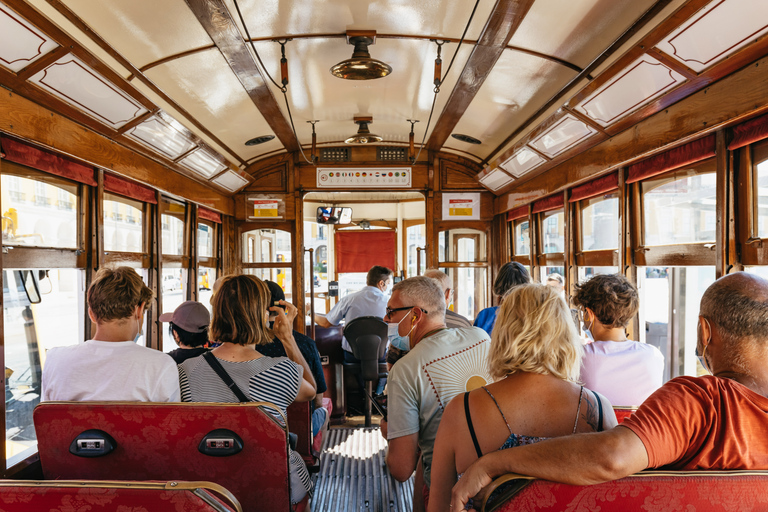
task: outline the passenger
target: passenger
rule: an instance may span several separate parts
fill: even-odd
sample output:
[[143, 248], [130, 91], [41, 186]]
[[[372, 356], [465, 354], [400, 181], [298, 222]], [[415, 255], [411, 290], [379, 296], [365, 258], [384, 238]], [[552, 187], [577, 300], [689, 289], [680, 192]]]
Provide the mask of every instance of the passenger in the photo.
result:
[[[298, 310], [290, 303], [279, 301], [286, 311], [269, 303], [270, 293], [266, 284], [253, 275], [237, 275], [223, 278], [219, 289], [214, 295], [209, 337], [220, 341], [221, 345], [205, 355], [189, 359], [178, 366], [178, 375], [182, 391], [182, 402], [231, 402], [264, 401], [274, 403], [285, 414], [288, 406], [294, 401], [310, 401], [316, 393], [311, 372], [292, 335], [292, 323]], [[289, 449], [291, 499], [294, 504], [300, 502], [312, 488], [305, 464], [297, 453]], [[257, 349], [271, 342], [274, 333], [283, 344], [288, 357], [273, 358], [262, 355]], [[275, 312], [274, 331], [267, 326], [269, 311]], [[221, 377], [213, 367], [217, 362], [225, 372]], [[225, 375], [233, 383], [231, 388], [224, 382]], [[272, 413], [279, 422], [283, 419]]]
[[443, 414], [434, 448], [429, 511], [444, 511], [449, 509], [451, 489], [466, 468], [485, 453], [535, 443], [548, 438], [583, 432], [601, 431], [616, 426], [616, 418], [608, 400], [576, 383], [583, 348], [568, 308], [554, 288], [537, 284], [517, 286], [505, 296], [500, 307], [488, 357], [489, 371], [496, 382], [452, 399]]
[[[506, 262], [499, 270], [493, 286], [493, 293], [500, 298], [502, 297], [516, 286], [529, 283], [530, 281], [530, 274], [524, 266], [517, 262]], [[490, 335], [492, 332], [498, 310], [498, 306], [482, 309], [475, 320], [474, 326], [482, 328]]]
[[565, 299], [565, 295], [564, 288], [565, 283], [564, 279], [562, 275], [558, 273], [552, 273], [547, 276], [546, 285], [554, 288], [558, 293], [561, 298]]
[[172, 336], [179, 348], [167, 353], [179, 364], [187, 359], [201, 355], [207, 351], [205, 347], [208, 343], [208, 326], [210, 322], [210, 315], [207, 309], [201, 303], [194, 301], [186, 301], [176, 308], [173, 313], [165, 313], [159, 316], [159, 321], [169, 323], [169, 335]]
[[[445, 323], [447, 328], [472, 327], [472, 323], [463, 316], [456, 313], [449, 309], [453, 299], [453, 291], [451, 287], [451, 278], [445, 273], [436, 269], [429, 269], [425, 271], [424, 276], [435, 280], [442, 289], [445, 297], [446, 306], [445, 315]], [[410, 347], [397, 347], [390, 345], [387, 355], [387, 363], [389, 369], [398, 360], [406, 354]]]
[[[328, 420], [328, 412], [323, 406], [322, 400], [323, 394], [327, 389], [320, 356], [314, 340], [294, 330], [292, 333], [298, 347], [308, 364], [316, 386], [316, 395], [312, 403], [312, 422], [313, 436], [317, 435]], [[274, 357], [285, 357], [286, 353], [282, 342], [275, 337], [270, 343], [259, 347], [259, 352], [265, 356]], [[267, 279], [266, 283], [271, 295], [270, 304], [274, 306], [285, 300], [284, 290], [276, 283]], [[273, 323], [277, 314], [270, 311], [269, 319]]]
[[639, 298], [636, 288], [621, 274], [605, 275], [597, 275], [575, 287], [574, 304], [582, 310], [585, 329], [590, 332], [594, 342], [586, 345], [582, 361], [580, 381], [586, 386], [605, 395], [614, 405], [637, 406], [663, 384], [664, 358], [660, 351], [653, 345], [627, 340], [626, 327], [639, 309]]
[[[393, 281], [393, 274], [390, 269], [382, 266], [374, 266], [368, 271], [366, 280], [367, 286], [355, 293], [348, 295], [340, 300], [326, 315], [315, 314], [314, 322], [322, 327], [327, 328], [338, 325], [343, 320], [346, 325], [355, 318], [367, 316], [375, 316], [383, 319], [386, 312], [387, 300]], [[360, 363], [361, 361], [354, 356], [350, 345], [346, 338], [342, 338], [342, 345], [345, 363]], [[386, 379], [379, 380], [376, 392], [381, 394]], [[386, 362], [386, 355], [380, 362]], [[362, 388], [362, 380], [358, 380], [360, 384]]]
[[102, 269], [98, 271], [87, 293], [88, 314], [96, 329], [92, 339], [78, 345], [54, 348], [48, 351], [42, 378], [42, 401], [134, 401], [167, 402], [180, 401], [179, 383], [174, 361], [167, 354], [136, 344], [141, 333], [145, 309], [154, 296], [133, 268], [119, 267], [114, 269]]
[[699, 377], [679, 377], [669, 381], [647, 399], [631, 417], [609, 431], [587, 435], [567, 436], [484, 456], [469, 467], [452, 491], [452, 510], [459, 510], [496, 476], [510, 472], [567, 484], [588, 485], [622, 478], [647, 468], [678, 470], [768, 470], [768, 437], [762, 435], [768, 428], [768, 367], [765, 363], [768, 358], [768, 281], [743, 271], [720, 278], [706, 290], [701, 300], [696, 349], [703, 364], [713, 375]]
[[460, 392], [487, 384], [491, 379], [486, 362], [491, 342], [486, 332], [478, 328], [446, 328], [445, 323], [445, 298], [440, 286], [432, 279], [422, 276], [418, 276], [402, 281], [395, 286], [388, 304], [386, 320], [396, 331], [397, 335], [406, 338], [411, 352], [396, 364], [389, 375], [388, 394], [388, 412], [389, 424], [381, 422], [381, 430], [389, 445], [387, 464], [393, 477], [400, 481], [406, 481], [414, 471], [421, 451], [425, 485], [421, 488], [426, 506], [428, 502], [433, 446], [443, 410], [450, 400]]

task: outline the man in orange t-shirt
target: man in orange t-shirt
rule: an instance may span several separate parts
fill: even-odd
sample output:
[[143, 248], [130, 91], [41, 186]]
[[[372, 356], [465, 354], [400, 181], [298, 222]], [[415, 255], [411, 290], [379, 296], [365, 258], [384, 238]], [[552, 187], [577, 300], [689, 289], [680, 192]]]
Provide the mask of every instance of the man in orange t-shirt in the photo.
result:
[[702, 363], [713, 375], [702, 377], [681, 377], [671, 380], [654, 393], [623, 424], [605, 432], [561, 437], [526, 446], [491, 453], [482, 457], [467, 470], [452, 491], [452, 510], [459, 510], [498, 475], [512, 472], [552, 481], [578, 485], [594, 484], [625, 477], [647, 468], [659, 468], [685, 470], [704, 469], [768, 469], [768, 363], [768, 281], [743, 271], [720, 278], [706, 290], [701, 300], [696, 349]]

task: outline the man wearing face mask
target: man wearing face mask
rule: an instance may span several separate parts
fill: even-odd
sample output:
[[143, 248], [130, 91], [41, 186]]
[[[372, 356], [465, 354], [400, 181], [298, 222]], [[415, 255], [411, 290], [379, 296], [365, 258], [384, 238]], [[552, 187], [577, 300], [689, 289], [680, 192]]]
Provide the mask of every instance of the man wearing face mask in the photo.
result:
[[486, 455], [477, 460], [457, 483], [452, 492], [452, 510], [462, 510], [465, 503], [498, 475], [511, 472], [567, 484], [586, 485], [622, 478], [647, 468], [675, 470], [768, 470], [768, 438], [763, 434], [768, 428], [768, 282], [752, 274], [737, 272], [720, 278], [706, 290], [701, 300], [696, 348], [704, 366], [712, 375], [700, 377], [678, 377], [668, 382], [648, 398], [630, 418], [611, 430], [592, 434], [561, 437]]
[[387, 390], [389, 422], [381, 423], [382, 434], [388, 441], [387, 465], [393, 477], [400, 481], [406, 481], [414, 471], [421, 451], [425, 484], [422, 490], [427, 504], [433, 447], [439, 423], [445, 406], [456, 395], [491, 382], [486, 361], [491, 338], [481, 328], [447, 328], [445, 324], [445, 298], [442, 290], [435, 280], [420, 275], [403, 281], [394, 286], [387, 308], [386, 322], [391, 326], [392, 343], [410, 348], [410, 353], [391, 368]]
[[42, 401], [77, 401], [110, 400], [164, 402], [180, 401], [180, 393], [178, 373], [174, 360], [166, 354], [137, 344], [135, 340], [140, 336], [146, 307], [153, 297], [152, 291], [144, 285], [140, 276], [131, 267], [119, 267], [115, 269], [102, 269], [98, 271], [87, 293], [88, 314], [96, 329], [92, 339], [74, 346], [58, 347], [48, 351], [42, 378]]

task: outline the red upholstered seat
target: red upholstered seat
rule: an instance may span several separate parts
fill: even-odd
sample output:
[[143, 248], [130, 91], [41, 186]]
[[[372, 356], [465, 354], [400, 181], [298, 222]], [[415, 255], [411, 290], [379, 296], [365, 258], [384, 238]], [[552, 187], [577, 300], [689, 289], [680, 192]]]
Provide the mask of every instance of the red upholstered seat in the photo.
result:
[[[506, 499], [497, 507], [490, 502], [485, 509], [503, 512], [533, 512], [555, 511], [586, 512], [597, 510], [608, 512], [643, 510], [658, 512], [686, 511], [707, 512], [768, 510], [768, 471], [701, 471], [695, 472], [645, 471], [626, 478], [591, 486], [576, 486], [539, 480], [534, 480], [513, 496]], [[494, 486], [506, 477], [501, 477], [494, 482]]]
[[[310, 402], [295, 402], [287, 409], [288, 418], [289, 431], [296, 434], [298, 438], [296, 447], [296, 451], [301, 455], [308, 467], [317, 466], [320, 452], [324, 435], [323, 431], [319, 432], [317, 436], [312, 437], [312, 415]], [[328, 412], [329, 418], [332, 412], [332, 399], [325, 397], [323, 399], [323, 406]]]
[[637, 407], [624, 407], [614, 406], [613, 409], [617, 420], [620, 425], [624, 420], [632, 415], [637, 409]]
[[[314, 438], [312, 446], [312, 452], [315, 457], [319, 457], [322, 450], [322, 444], [325, 433], [325, 431], [320, 431]], [[330, 418], [333, 412], [333, 407], [332, 400], [329, 398], [325, 397], [321, 400], [323, 401], [323, 406], [328, 412], [328, 417]]]
[[0, 480], [0, 509], [4, 512], [59, 511], [69, 510], [73, 511], [104, 512], [112, 512], [117, 510], [134, 511], [148, 511], [173, 510], [189, 512], [243, 511], [239, 503], [226, 490], [215, 484], [208, 482], [147, 482], [41, 481]]
[[[204, 480], [214, 482], [230, 490], [242, 504], [244, 510], [290, 510], [287, 431], [274, 418], [264, 412], [261, 407], [278, 410], [274, 405], [257, 402], [241, 404], [99, 402], [47, 402], [37, 406], [33, 413], [43, 474], [46, 479], [109, 480]], [[70, 445], [77, 436], [89, 429], [99, 429], [113, 436], [117, 446], [113, 452], [99, 457], [88, 458], [70, 454]], [[198, 448], [204, 436], [217, 429], [228, 429], [242, 438], [243, 448], [237, 455], [213, 456], [201, 453]]]

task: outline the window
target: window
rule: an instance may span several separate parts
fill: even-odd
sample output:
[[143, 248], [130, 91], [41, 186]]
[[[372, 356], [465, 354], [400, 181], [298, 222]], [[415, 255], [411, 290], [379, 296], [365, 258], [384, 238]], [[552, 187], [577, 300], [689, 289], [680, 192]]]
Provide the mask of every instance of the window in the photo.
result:
[[612, 266], [583, 266], [578, 268], [578, 278], [580, 283], [590, 278], [595, 275], [604, 274], [615, 274], [619, 271], [618, 267]]
[[581, 201], [581, 250], [586, 251], [619, 249], [619, 216], [618, 191]]
[[270, 280], [276, 282], [284, 291], [287, 301], [293, 302], [292, 267], [291, 263], [292, 245], [292, 238], [290, 232], [277, 229], [265, 228], [253, 230], [243, 233], [242, 238], [244, 272], [258, 276], [261, 280]]
[[[426, 254], [423, 250], [426, 245], [426, 225], [421, 221], [423, 223], [407, 226], [405, 236], [405, 244], [407, 256], [406, 271], [407, 277], [420, 275], [427, 269]], [[417, 263], [420, 264], [420, 268], [417, 268]]]
[[[3, 244], [13, 246], [30, 246], [78, 249], [77, 228], [77, 185], [57, 180], [53, 183], [47, 184], [39, 180], [7, 175], [2, 175], [1, 187], [10, 191], [8, 195], [2, 194], [2, 228]], [[68, 204], [72, 208], [60, 209], [46, 198], [49, 193]], [[32, 196], [34, 190], [35, 203], [24, 201], [24, 197]]]
[[530, 256], [530, 236], [529, 221], [527, 220], [518, 220], [514, 222], [514, 255], [519, 256]]
[[162, 252], [164, 255], [181, 256], [185, 254], [185, 222], [186, 204], [164, 198], [160, 206], [162, 213], [161, 219], [162, 239]]
[[30, 270], [37, 281], [41, 300], [39, 304], [31, 304], [26, 294], [18, 272], [7, 268], [3, 273], [4, 350], [5, 354], [6, 388], [5, 394], [6, 408], [6, 467], [10, 467], [35, 453], [37, 444], [32, 415], [33, 409], [40, 402], [42, 370], [45, 364], [47, 351], [56, 347], [76, 344], [85, 338], [83, 321], [85, 313], [84, 272], [77, 269]]
[[758, 238], [768, 238], [768, 144], [764, 143], [754, 147], [755, 201], [755, 207], [754, 215], [757, 220], [756, 225]]
[[438, 235], [439, 245], [438, 254], [440, 263], [439, 268], [451, 277], [454, 292], [453, 305], [453, 311], [471, 320], [483, 309], [488, 306], [489, 290], [489, 270], [486, 263], [487, 240], [486, 233], [477, 229], [463, 228], [454, 228], [440, 231]]
[[[104, 193], [104, 240], [105, 250], [110, 251], [138, 253], [144, 252], [143, 228], [143, 215], [144, 203], [112, 194]], [[138, 218], [138, 222], [128, 222], [128, 217]]]
[[198, 225], [197, 237], [198, 255], [201, 258], [210, 258], [214, 256], [214, 227], [208, 224], [200, 223]]
[[453, 229], [439, 232], [439, 262], [486, 262], [486, 233], [482, 231], [466, 228], [468, 229]]
[[553, 253], [563, 253], [565, 245], [565, 218], [563, 209], [559, 209], [541, 213], [542, 250], [542, 253], [546, 254]]
[[648, 180], [641, 183], [643, 210], [644, 245], [649, 246], [714, 242], [716, 215], [715, 209], [716, 182], [714, 159], [701, 164], [694, 169], [686, 169], [673, 172], [662, 177]]
[[[163, 265], [161, 276], [162, 298], [162, 310], [160, 314], [167, 313], [171, 313], [180, 305], [186, 301], [186, 281], [187, 269], [172, 267], [169, 265]], [[163, 346], [163, 352], [169, 352], [178, 348], [173, 339], [169, 334], [167, 323], [161, 323]]]

